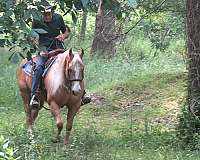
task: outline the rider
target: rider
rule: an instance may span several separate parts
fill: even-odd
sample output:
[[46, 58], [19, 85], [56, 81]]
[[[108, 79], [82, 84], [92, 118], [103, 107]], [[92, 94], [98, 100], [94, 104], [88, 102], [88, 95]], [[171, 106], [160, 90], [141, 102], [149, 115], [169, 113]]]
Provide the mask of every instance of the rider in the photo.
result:
[[[44, 72], [45, 64], [48, 58], [44, 55], [51, 51], [55, 49], [64, 49], [63, 45], [63, 41], [67, 38], [69, 37], [70, 31], [69, 27], [65, 25], [62, 16], [56, 13], [54, 13], [54, 7], [49, 5], [50, 6], [45, 6], [43, 11], [42, 13], [43, 17], [43, 21], [42, 22], [35, 20], [33, 21], [32, 26], [33, 33], [35, 33], [31, 35], [36, 35], [35, 38], [39, 38], [39, 46], [43, 47], [39, 53], [38, 56], [36, 63], [35, 71], [32, 79], [31, 98], [30, 102], [30, 106], [38, 106], [40, 105], [39, 98], [39, 87], [43, 72]], [[82, 100], [82, 104], [85, 104], [90, 102], [92, 100], [88, 97], [84, 96]], [[41, 33], [41, 28], [43, 31], [43, 33]]]

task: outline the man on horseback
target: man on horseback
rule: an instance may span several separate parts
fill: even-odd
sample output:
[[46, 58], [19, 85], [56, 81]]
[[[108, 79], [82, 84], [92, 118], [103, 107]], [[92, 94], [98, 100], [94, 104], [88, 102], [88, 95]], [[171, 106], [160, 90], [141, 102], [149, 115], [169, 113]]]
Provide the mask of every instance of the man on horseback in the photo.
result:
[[[43, 73], [45, 68], [45, 64], [48, 59], [48, 53], [53, 50], [58, 49], [63, 49], [63, 53], [64, 52], [63, 41], [67, 38], [69, 37], [70, 31], [69, 27], [65, 25], [62, 16], [56, 13], [54, 13], [54, 7], [49, 5], [50, 6], [45, 6], [43, 11], [42, 13], [43, 17], [43, 21], [42, 22], [34, 20], [32, 24], [33, 34], [31, 35], [35, 35], [32, 38], [37, 41], [38, 40], [39, 42], [40, 50], [38, 55], [37, 56], [35, 71], [32, 79], [31, 98], [30, 102], [30, 106], [36, 106], [36, 107], [40, 105], [39, 98], [39, 88]], [[82, 102], [83, 100], [83, 104], [89, 103], [92, 100], [88, 97], [83, 97]], [[43, 33], [40, 32], [41, 28], [43, 31]]]

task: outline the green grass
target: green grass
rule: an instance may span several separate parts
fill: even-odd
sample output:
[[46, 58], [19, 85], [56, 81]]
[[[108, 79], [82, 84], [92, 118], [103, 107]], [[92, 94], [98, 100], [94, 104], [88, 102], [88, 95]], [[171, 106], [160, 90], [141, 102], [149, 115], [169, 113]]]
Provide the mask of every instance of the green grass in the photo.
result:
[[[34, 129], [34, 137], [32, 143], [24, 125], [25, 121], [25, 116], [22, 105], [22, 102], [17, 89], [15, 79], [15, 71], [17, 64], [12, 64], [7, 61], [8, 53], [1, 53], [0, 58], [0, 92], [0, 115], [1, 119], [0, 124], [0, 134], [9, 139], [11, 148], [17, 149], [15, 156], [22, 159], [51, 160], [81, 160], [85, 159], [92, 160], [170, 160], [193, 160], [200, 159], [197, 151], [182, 150], [179, 144], [176, 135], [177, 115], [180, 111], [180, 107], [185, 95], [185, 64], [183, 63], [182, 56], [169, 50], [169, 53], [153, 58], [146, 57], [142, 60], [138, 60], [129, 55], [127, 58], [124, 53], [115, 58], [110, 60], [100, 59], [96, 57], [91, 58], [86, 55], [84, 60], [86, 65], [86, 88], [89, 93], [94, 93], [103, 98], [101, 106], [92, 104], [82, 107], [75, 118], [69, 145], [66, 148], [63, 143], [55, 144], [50, 141], [56, 130], [53, 118], [49, 112], [45, 110], [41, 110]], [[65, 110], [62, 110], [63, 116], [66, 120], [66, 115]]]

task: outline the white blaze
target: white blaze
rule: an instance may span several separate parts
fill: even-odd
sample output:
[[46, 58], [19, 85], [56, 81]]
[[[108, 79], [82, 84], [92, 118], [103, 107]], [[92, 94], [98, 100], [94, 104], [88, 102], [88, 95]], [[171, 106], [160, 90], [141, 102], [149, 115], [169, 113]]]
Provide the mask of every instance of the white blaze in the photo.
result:
[[[78, 80], [82, 77], [79, 77], [80, 73], [80, 66], [78, 62], [77, 64], [78, 59], [77, 55], [75, 55], [73, 61], [76, 61], [74, 63], [75, 67], [74, 65], [75, 75], [75, 77], [73, 77], [77, 80]], [[72, 90], [75, 94], [79, 94], [81, 90], [80, 83], [80, 81], [73, 81], [72, 84]]]

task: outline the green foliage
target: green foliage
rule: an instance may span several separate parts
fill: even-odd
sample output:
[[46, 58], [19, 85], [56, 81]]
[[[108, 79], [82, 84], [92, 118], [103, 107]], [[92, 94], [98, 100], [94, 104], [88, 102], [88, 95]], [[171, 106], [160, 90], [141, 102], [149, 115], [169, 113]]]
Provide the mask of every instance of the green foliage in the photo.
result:
[[[164, 104], [172, 99], [179, 104], [185, 93], [183, 85], [185, 84], [184, 80], [185, 62], [184, 56], [185, 49], [184, 45], [183, 34], [173, 35], [176, 33], [181, 33], [183, 26], [181, 16], [176, 16], [168, 12], [154, 14], [150, 14], [152, 8], [155, 3], [142, 7], [143, 1], [135, 1], [123, 2], [122, 9], [128, 11], [124, 14], [124, 30], [128, 29], [142, 17], [144, 18], [127, 36], [125, 39], [117, 43], [117, 54], [115, 58], [111, 59], [104, 59], [100, 57], [90, 57], [89, 52], [93, 35], [94, 25], [94, 17], [91, 13], [87, 24], [86, 40], [78, 44], [79, 37], [80, 21], [77, 17], [78, 13], [76, 10], [70, 9], [74, 1], [64, 0], [58, 5], [65, 6], [66, 12], [70, 13], [74, 12], [73, 18], [76, 22], [76, 26], [71, 20], [72, 30], [72, 36], [71, 41], [66, 43], [66, 47], [71, 47], [75, 50], [81, 47], [85, 49], [85, 53], [84, 61], [86, 65], [85, 75], [86, 91], [99, 95], [103, 97], [103, 104], [97, 106], [92, 104], [81, 108], [80, 113], [76, 116], [71, 137], [70, 144], [66, 148], [62, 143], [54, 144], [51, 142], [51, 138], [56, 132], [54, 121], [50, 113], [42, 109], [34, 129], [33, 136], [28, 134], [24, 126], [25, 118], [21, 100], [15, 83], [15, 69], [17, 65], [6, 61], [10, 56], [5, 49], [1, 51], [0, 62], [0, 75], [0, 115], [1, 119], [0, 126], [0, 133], [5, 137], [9, 137], [10, 144], [8, 148], [18, 148], [15, 156], [24, 159], [52, 160], [57, 159], [61, 160], [84, 159], [114, 159], [118, 160], [147, 159], [157, 160], [162, 159], [182, 159], [188, 160], [199, 159], [199, 153], [180, 149], [181, 142], [177, 139], [176, 134], [175, 126], [177, 122], [176, 115], [179, 110], [180, 106], [175, 110], [167, 108]], [[187, 135], [180, 140], [191, 142], [195, 144], [195, 148], [199, 148], [198, 135], [187, 137], [192, 131], [192, 127], [198, 124], [198, 119], [192, 119], [190, 123], [184, 120], [191, 117], [184, 112], [179, 125], [178, 135]], [[31, 10], [25, 9], [23, 17], [25, 24], [20, 22], [16, 28], [19, 32], [15, 39], [18, 45], [18, 38], [23, 39], [26, 35], [21, 27], [28, 25], [30, 15], [37, 17], [39, 8], [32, 8]], [[4, 45], [11, 41], [11, 34], [4, 29], [0, 29], [0, 31], [4, 32], [4, 36], [0, 42]], [[160, 44], [167, 27], [171, 29], [171, 31]], [[8, 19], [8, 23], [12, 25], [14, 13]], [[158, 48], [158, 53], [155, 58], [152, 56]], [[13, 60], [19, 58], [19, 54], [15, 54]], [[82, 1], [84, 7], [89, 1]], [[67, 115], [62, 110], [64, 120]], [[7, 6], [2, 2], [1, 9]], [[19, 44], [25, 45], [26, 39]], [[170, 122], [170, 117], [176, 118]], [[189, 123], [193, 124], [185, 128]], [[160, 1], [155, 1], [156, 5]]]
[[21, 157], [15, 158], [14, 159], [14, 155], [17, 150], [15, 150], [11, 147], [10, 146], [10, 141], [9, 139], [5, 139], [3, 136], [0, 136], [0, 159], [3, 160], [16, 160], [20, 158]]
[[[124, 23], [124, 30], [122, 30], [127, 34], [131, 30], [134, 29], [133, 22], [137, 24], [139, 29], [143, 29], [145, 34], [150, 40], [152, 44], [156, 51], [155, 53], [159, 52], [165, 50], [169, 46], [169, 42], [174, 36], [178, 35], [182, 35], [182, 31], [184, 27], [182, 22], [184, 21], [182, 17], [182, 12], [177, 14], [171, 11], [175, 11], [179, 12], [180, 7], [184, 12], [184, 4], [180, 0], [176, 2], [182, 7], [176, 5], [171, 1], [167, 1], [163, 3], [159, 0], [153, 1], [125, 0], [121, 1], [113, 0], [104, 0], [103, 4], [107, 9], [111, 9], [121, 21], [121, 23], [125, 22], [129, 18], [131, 23]], [[32, 19], [41, 20], [41, 14], [42, 6], [43, 6], [49, 3], [44, 0], [44, 1], [33, 3], [29, 0], [25, 0], [17, 2], [11, 0], [7, 1], [1, 1], [0, 9], [1, 13], [0, 20], [0, 46], [12, 47], [12, 52], [16, 53], [21, 56], [21, 54], [30, 56], [30, 53], [36, 51], [29, 39], [31, 27], [30, 27]], [[86, 9], [90, 11], [97, 11], [98, 1], [92, 0], [72, 0], [74, 1], [66, 0], [59, 0], [56, 4], [58, 5], [61, 11], [65, 15], [70, 14], [72, 23], [72, 27], [75, 26], [79, 29], [78, 18], [82, 10]], [[138, 24], [138, 19], [145, 19], [141, 20]], [[90, 35], [91, 39], [93, 38], [91, 33]], [[164, 10], [167, 6], [168, 10]], [[129, 31], [126, 33], [126, 29]], [[94, 23], [92, 26], [94, 27]]]
[[[198, 159], [198, 153], [190, 151], [185, 151], [181, 149], [175, 135], [175, 127], [176, 121], [168, 121], [168, 116], [176, 118], [177, 111], [169, 110], [163, 106], [164, 100], [175, 99], [181, 99], [183, 92], [183, 73], [185, 65], [179, 52], [185, 47], [181, 45], [183, 40], [172, 42], [164, 54], [161, 54], [154, 58], [148, 53], [151, 48], [150, 41], [137, 35], [128, 37], [127, 43], [124, 44], [125, 49], [118, 47], [119, 54], [114, 58], [109, 60], [98, 57], [90, 57], [85, 49], [84, 61], [86, 65], [85, 75], [86, 87], [86, 92], [94, 92], [98, 95], [104, 97], [102, 105], [90, 105], [82, 107], [75, 119], [69, 145], [66, 148], [63, 143], [55, 144], [51, 143], [51, 137], [56, 134], [55, 123], [50, 113], [45, 110], [41, 110], [34, 129], [33, 136], [29, 134], [24, 126], [25, 120], [25, 116], [22, 105], [22, 102], [14, 79], [16, 64], [12, 64], [7, 61], [9, 56], [4, 49], [1, 52], [0, 67], [2, 68], [0, 72], [1, 76], [0, 81], [0, 115], [1, 119], [0, 124], [0, 133], [11, 140], [11, 146], [18, 149], [15, 156], [25, 160], [33, 159], [42, 160], [46, 159], [51, 160], [57, 159], [61, 160], [86, 159], [90, 160], [97, 159], [107, 160], [114, 159], [119, 160], [123, 159], [127, 160], [138, 159], [150, 159], [155, 160], [170, 159]], [[144, 53], [145, 57], [140, 60], [138, 53], [141, 49]], [[62, 110], [63, 119], [66, 119], [66, 109]], [[73, 45], [79, 48], [79, 44], [75, 43]], [[83, 46], [89, 45], [87, 40]], [[131, 41], [135, 43], [131, 46]], [[65, 135], [63, 131], [62, 137]]]
[[[40, 21], [42, 20], [41, 10], [44, 8], [42, 6], [49, 4], [47, 0], [33, 2], [29, 0], [17, 1], [9, 0], [7, 1], [1, 1], [0, 4], [0, 35], [1, 33], [0, 46], [2, 47], [6, 46], [7, 47], [11, 47], [14, 51], [14, 48], [18, 52], [28, 56], [33, 52], [36, 50], [29, 39], [30, 38], [31, 24], [30, 24], [33, 19]], [[57, 2], [64, 15], [71, 13], [72, 19], [75, 25], [77, 23], [78, 11], [81, 11], [87, 8], [83, 8], [85, 7], [89, 7], [91, 3], [87, 0], [81, 0], [83, 1], [77, 0], [70, 1], [68, 0], [60, 0]], [[115, 0], [113, 0], [112, 3], [109, 1], [105, 1], [105, 3], [106, 7], [112, 9], [117, 16], [121, 18], [120, 3]], [[94, 5], [96, 5], [96, 2], [94, 2]]]
[[177, 135], [179, 139], [181, 146], [181, 147], [185, 148], [189, 148], [195, 150], [199, 150], [200, 148], [200, 139], [199, 141], [200, 135], [200, 121], [199, 117], [195, 115], [191, 112], [189, 110], [188, 105], [185, 105], [182, 110], [180, 114], [179, 115], [179, 123], [177, 127]]
[[26, 54], [30, 54], [33, 48], [32, 44], [31, 43], [28, 39], [29, 39], [31, 27], [29, 22], [33, 19], [41, 20], [41, 14], [37, 8], [38, 5], [38, 7], [45, 3], [46, 1], [40, 2], [42, 3], [37, 3], [36, 5], [32, 4], [32, 1], [28, 1], [30, 0], [16, 2], [12, 0], [8, 0], [10, 1], [1, 1], [2, 5], [1, 4], [1, 9], [2, 13], [0, 19], [1, 19], [0, 24], [2, 30], [1, 34], [3, 35], [1, 36], [4, 41], [3, 45], [2, 46], [12, 47], [12, 49], [22, 48], [19, 52], [20, 52], [26, 55]]

